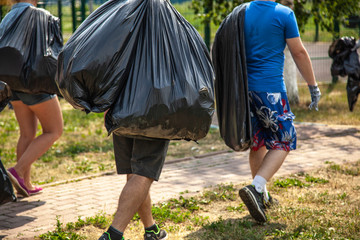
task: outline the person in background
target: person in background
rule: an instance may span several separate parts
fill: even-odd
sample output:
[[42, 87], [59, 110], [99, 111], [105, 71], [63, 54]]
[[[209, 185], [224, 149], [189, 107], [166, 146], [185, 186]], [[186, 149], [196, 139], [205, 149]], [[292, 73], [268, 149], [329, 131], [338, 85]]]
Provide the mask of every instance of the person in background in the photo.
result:
[[[62, 134], [63, 128], [63, 121], [62, 114], [58, 98], [56, 94], [31, 94], [12, 90], [13, 97], [11, 101], [20, 130], [20, 136], [17, 143], [16, 153], [17, 155], [17, 162], [15, 166], [8, 169], [8, 174], [15, 188], [20, 195], [27, 197], [40, 192], [42, 188], [35, 186], [31, 183], [31, 167], [34, 162], [45, 153]], [[16, 0], [10, 11], [0, 24], [0, 39], [6, 30], [23, 12], [27, 8], [31, 6], [36, 8], [37, 0]], [[39, 121], [42, 128], [42, 133], [36, 137]]]
[[245, 12], [244, 29], [250, 107], [253, 143], [250, 150], [249, 162], [253, 180], [251, 184], [239, 190], [239, 194], [254, 219], [259, 222], [267, 222], [267, 217], [265, 212], [275, 201], [266, 190], [266, 185], [282, 165], [289, 152], [296, 149], [296, 131], [293, 123], [294, 115], [291, 111], [288, 101], [283, 77], [284, 61], [284, 51], [286, 44], [300, 72], [307, 83], [311, 96], [311, 103], [309, 108], [318, 110], [318, 104], [321, 94], [316, 82], [309, 56], [302, 43], [294, 13], [291, 9], [275, 2], [275, 0], [256, 0], [249, 3]]

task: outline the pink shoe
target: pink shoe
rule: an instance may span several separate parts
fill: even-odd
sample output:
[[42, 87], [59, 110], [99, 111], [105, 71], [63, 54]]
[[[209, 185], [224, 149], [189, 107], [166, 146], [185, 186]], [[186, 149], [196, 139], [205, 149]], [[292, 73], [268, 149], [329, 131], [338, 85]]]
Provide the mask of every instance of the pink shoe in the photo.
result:
[[17, 192], [26, 197], [29, 197], [29, 191], [26, 187], [23, 179], [19, 177], [17, 173], [14, 168], [9, 168], [7, 171], [9, 177], [11, 181], [15, 188], [16, 188]]
[[33, 195], [40, 193], [43, 189], [43, 188], [35, 186], [35, 189], [31, 190], [28, 190], [30, 196]]

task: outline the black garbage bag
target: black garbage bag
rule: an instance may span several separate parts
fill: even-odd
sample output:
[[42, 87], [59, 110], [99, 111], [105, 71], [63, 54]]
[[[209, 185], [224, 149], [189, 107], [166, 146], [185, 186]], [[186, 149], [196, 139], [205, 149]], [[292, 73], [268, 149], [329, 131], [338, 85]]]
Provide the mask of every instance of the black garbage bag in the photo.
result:
[[251, 125], [249, 101], [247, 80], [246, 59], [245, 50], [244, 27], [243, 28], [245, 11], [247, 4], [242, 4], [234, 9], [225, 19], [220, 26], [215, 37], [212, 53], [213, 62], [216, 76], [215, 78], [216, 106], [221, 136], [224, 140], [227, 146], [237, 151], [245, 151], [251, 146]]
[[331, 68], [331, 72], [333, 76], [348, 76], [347, 84], [346, 88], [348, 101], [349, 110], [353, 111], [356, 101], [357, 103], [358, 95], [360, 92], [360, 65], [359, 56], [356, 49], [353, 49], [356, 43], [356, 39], [352, 37], [342, 37], [342, 38], [335, 40], [329, 48], [329, 56], [334, 59]]
[[349, 74], [346, 87], [347, 92], [347, 96], [349, 109], [351, 111], [353, 111], [356, 101], [357, 103], [358, 96], [360, 92], [360, 79]]
[[11, 98], [12, 94], [10, 89], [8, 85], [5, 82], [1, 81], [0, 82], [0, 112], [4, 109], [9, 102]]
[[7, 202], [16, 201], [17, 199], [14, 193], [13, 189], [12, 184], [2, 163], [0, 158], [0, 205], [7, 203]]
[[343, 62], [345, 72], [348, 76], [352, 75], [352, 78], [359, 79], [360, 79], [360, 65], [359, 56], [356, 50], [355, 51], [351, 51], [347, 58], [344, 60], [344, 64]]
[[105, 119], [105, 124], [108, 132], [126, 136], [152, 138], [197, 140], [206, 136], [209, 129], [214, 111], [214, 89], [213, 85], [214, 75], [208, 51], [200, 35], [176, 10], [167, 0], [111, 0], [101, 6], [87, 18], [68, 41], [59, 56], [57, 79], [61, 93], [74, 107], [89, 112], [101, 112], [109, 109]]
[[11, 25], [7, 26], [5, 32], [0, 38], [0, 79], [8, 84], [12, 90], [30, 93], [59, 93], [55, 80], [55, 76], [57, 64], [57, 57], [63, 45], [63, 41], [60, 28], [59, 19], [51, 15], [48, 11], [30, 6], [20, 14], [16, 20]]
[[355, 45], [355, 38], [351, 37], [342, 37], [342, 38], [335, 40], [330, 46], [328, 52], [329, 55], [333, 60], [331, 67], [331, 72], [332, 76], [340, 76], [344, 77], [348, 74], [345, 69], [344, 64], [345, 60], [349, 58], [350, 53], [352, 52], [351, 50]]

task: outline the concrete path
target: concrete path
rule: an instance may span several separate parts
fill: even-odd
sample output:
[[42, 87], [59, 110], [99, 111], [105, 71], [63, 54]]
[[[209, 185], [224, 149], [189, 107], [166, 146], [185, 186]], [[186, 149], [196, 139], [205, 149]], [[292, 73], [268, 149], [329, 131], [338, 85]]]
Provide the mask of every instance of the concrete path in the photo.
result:
[[[119, 194], [124, 184], [124, 176], [113, 174], [84, 179], [54, 186], [47, 186], [41, 194], [0, 206], [0, 239], [30, 239], [55, 228], [57, 215], [62, 223], [73, 222], [77, 220], [79, 216], [93, 216], [101, 211], [111, 214], [115, 211]], [[188, 191], [193, 193], [201, 191], [206, 187], [212, 186], [222, 183], [243, 183], [251, 181], [250, 171], [248, 165], [248, 152], [229, 152], [225, 151], [210, 155], [176, 160], [167, 162], [164, 166], [160, 181], [153, 184], [151, 191], [153, 203], [166, 200], [172, 197], [178, 197], [180, 192]], [[284, 175], [323, 166], [329, 161], [340, 164], [345, 162], [360, 161], [360, 127], [338, 126], [333, 126], [317, 124], [301, 124], [296, 124], [298, 135], [298, 149], [290, 153], [284, 164], [276, 176]]]

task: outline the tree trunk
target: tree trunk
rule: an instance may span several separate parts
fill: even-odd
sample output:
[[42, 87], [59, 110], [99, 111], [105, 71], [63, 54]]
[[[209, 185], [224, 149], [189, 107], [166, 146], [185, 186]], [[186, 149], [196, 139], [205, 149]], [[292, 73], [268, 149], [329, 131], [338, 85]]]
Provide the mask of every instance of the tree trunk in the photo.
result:
[[299, 99], [297, 81], [297, 76], [296, 65], [294, 61], [288, 48], [286, 46], [284, 53], [285, 53], [284, 74], [284, 79], [287, 91], [287, 93], [288, 99], [290, 104], [299, 104]]
[[[285, 55], [284, 72], [284, 79], [287, 91], [287, 93], [288, 99], [290, 104], [299, 104], [299, 100], [297, 82], [297, 76], [296, 65], [294, 61], [288, 48], [286, 47], [284, 51]], [[294, 8], [294, 0], [281, 0], [281, 4], [287, 6], [292, 9]]]

